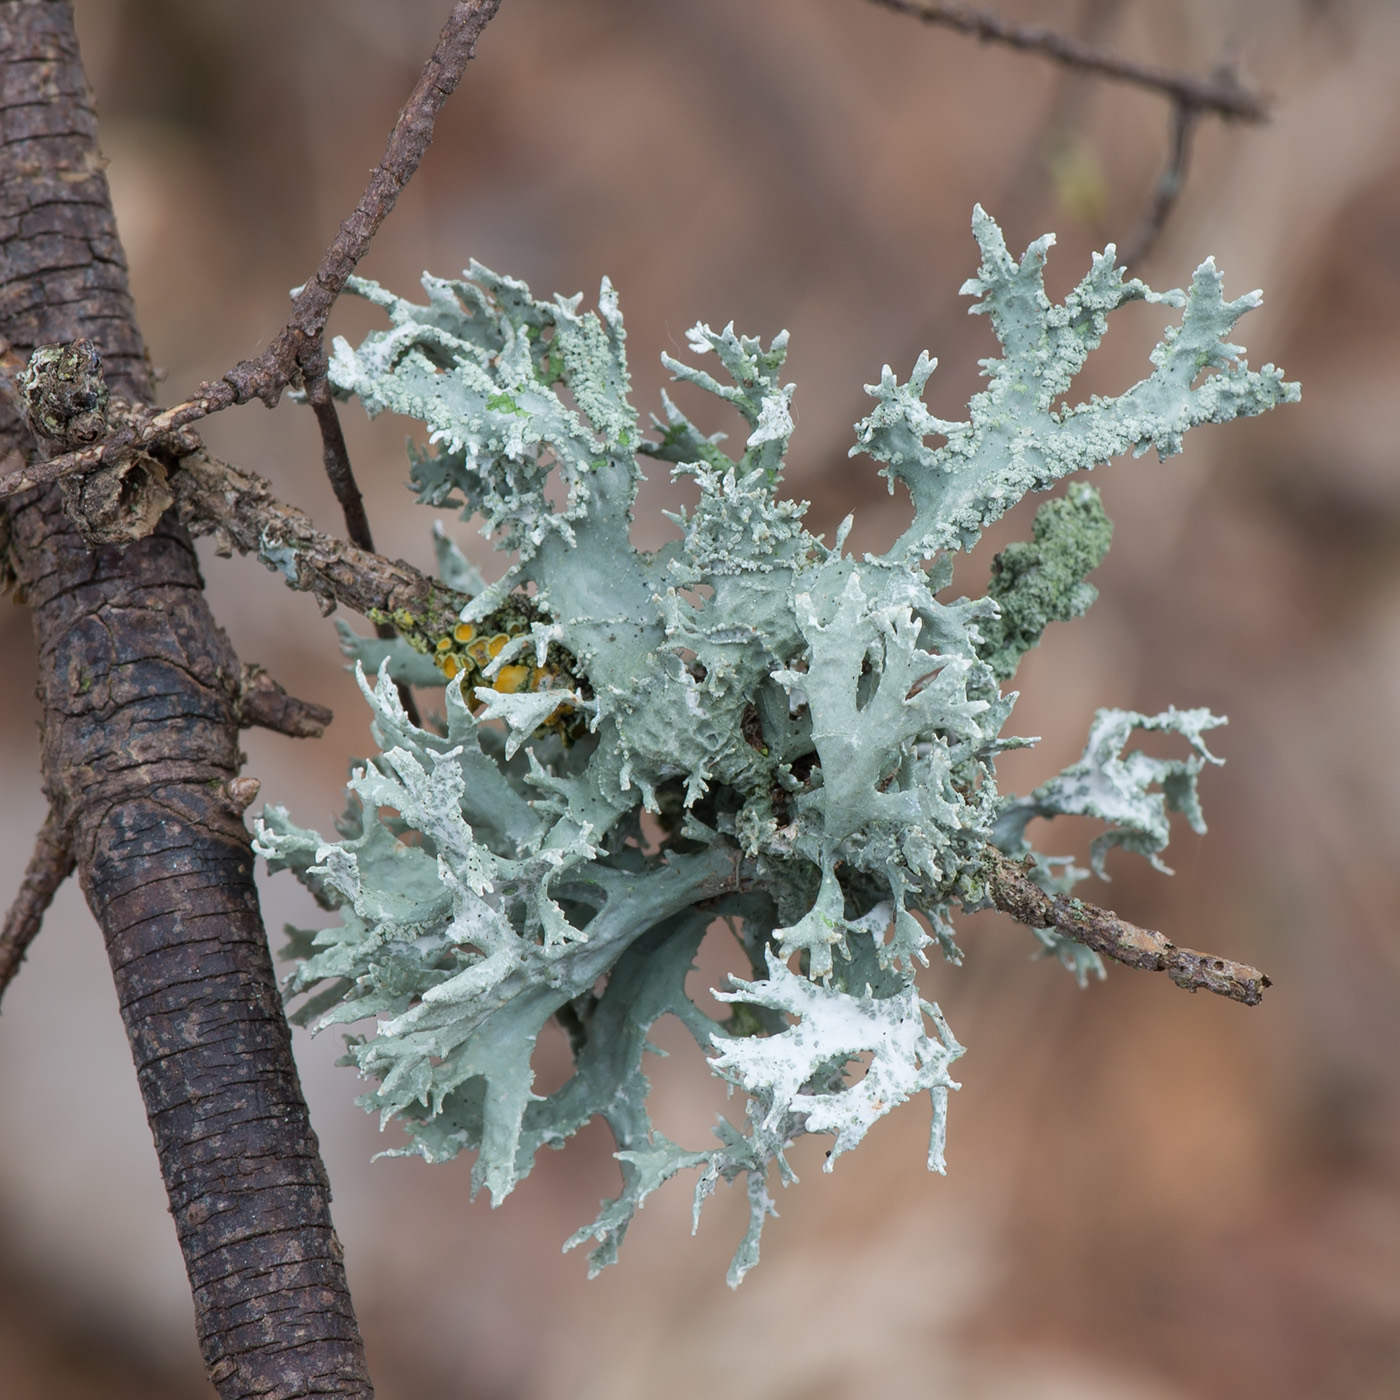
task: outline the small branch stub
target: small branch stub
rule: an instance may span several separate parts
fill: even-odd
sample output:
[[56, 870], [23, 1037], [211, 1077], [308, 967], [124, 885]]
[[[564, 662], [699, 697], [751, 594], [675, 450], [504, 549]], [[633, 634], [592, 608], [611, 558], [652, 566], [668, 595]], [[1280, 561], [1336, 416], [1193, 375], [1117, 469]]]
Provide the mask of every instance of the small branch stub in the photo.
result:
[[1188, 991], [1206, 990], [1250, 1006], [1258, 1005], [1271, 980], [1255, 967], [1177, 946], [1158, 931], [1140, 928], [1110, 911], [1066, 895], [1050, 895], [1031, 879], [1024, 865], [989, 848], [983, 866], [989, 895], [994, 906], [1029, 927], [1050, 928], [1116, 962], [1150, 971], [1165, 971], [1176, 985]]
[[256, 799], [261, 787], [260, 779], [249, 776], [240, 776], [229, 780], [224, 784], [226, 794], [231, 804], [241, 815]]
[[246, 663], [241, 677], [238, 714], [240, 727], [261, 727], [293, 737], [318, 739], [333, 719], [332, 711], [325, 707], [290, 695], [262, 666]]

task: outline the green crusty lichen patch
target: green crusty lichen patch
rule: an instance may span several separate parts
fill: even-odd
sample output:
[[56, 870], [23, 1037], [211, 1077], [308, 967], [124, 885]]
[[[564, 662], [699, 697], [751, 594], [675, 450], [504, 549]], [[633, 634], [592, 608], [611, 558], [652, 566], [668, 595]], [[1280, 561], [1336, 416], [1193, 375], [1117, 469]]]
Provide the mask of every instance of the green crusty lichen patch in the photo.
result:
[[[951, 913], [986, 903], [981, 863], [990, 846], [1030, 860], [1046, 889], [1068, 889], [1086, 873], [1029, 847], [1027, 823], [1071, 811], [1104, 821], [1093, 863], [1118, 844], [1158, 860], [1173, 809], [1200, 825], [1196, 786], [1214, 716], [1196, 709], [1155, 716], [1100, 711], [1082, 762], [1023, 799], [998, 792], [994, 757], [1020, 741], [1004, 733], [1016, 695], [1001, 688], [1050, 622], [1079, 616], [1095, 597], [1086, 577], [1107, 550], [1110, 530], [1093, 488], [1077, 482], [1037, 515], [1033, 539], [998, 556], [986, 597], [947, 597], [951, 559], [1023, 496], [1128, 451], [1175, 454], [1187, 427], [1258, 413], [1298, 395], [1273, 367], [1251, 371], [1227, 337], [1258, 295], [1227, 301], [1208, 261], [1185, 292], [1156, 293], [1121, 274], [1109, 249], [1061, 305], [1048, 300], [1041, 281], [1048, 237], [1016, 261], [980, 209], [973, 220], [983, 266], [966, 286], [1003, 346], [964, 422], [933, 418], [920, 397], [934, 363], [922, 355], [906, 383], [885, 368], [854, 446], [909, 491], [912, 522], [884, 555], [856, 558], [805, 529], [802, 504], [780, 496], [794, 388], [781, 380], [786, 344], [696, 327], [691, 352], [717, 361], [717, 375], [668, 358], [674, 376], [733, 405], [749, 431], [733, 456], [668, 401], [649, 438], [631, 404], [619, 301], [606, 281], [595, 312], [576, 297], [537, 301], [523, 284], [474, 264], [460, 281], [424, 276], [425, 305], [355, 281], [390, 321], [356, 347], [337, 341], [330, 374], [339, 393], [427, 424], [431, 447], [410, 454], [418, 499], [476, 521], [509, 561], [489, 583], [439, 534], [443, 580], [475, 595], [448, 639], [345, 639], [372, 711], [379, 752], [354, 774], [338, 840], [327, 840], [269, 808], [257, 839], [272, 868], [292, 868], [339, 922], [293, 936], [290, 990], [316, 1025], [363, 1023], [348, 1055], [371, 1085], [363, 1104], [406, 1129], [409, 1150], [436, 1162], [473, 1151], [473, 1181], [499, 1201], [531, 1168], [536, 1154], [600, 1116], [615, 1137], [622, 1189], [569, 1244], [591, 1241], [593, 1268], [611, 1263], [638, 1206], [672, 1175], [696, 1172], [696, 1210], [720, 1180], [746, 1182], [751, 1219], [730, 1279], [755, 1263], [773, 1177], [792, 1179], [787, 1149], [804, 1132], [831, 1135], [830, 1164], [896, 1104], [927, 1094], [933, 1119], [929, 1166], [941, 1171], [950, 1068], [963, 1049], [913, 979], [932, 945], [957, 963]], [[650, 1124], [643, 1062], [651, 1026], [671, 1014], [691, 1032], [709, 1070], [741, 1095], [710, 1143], [674, 1144]], [[1065, 396], [1115, 308], [1135, 300], [1177, 313], [1142, 380], [1116, 399], [1073, 403]], [[636, 551], [629, 536], [642, 455], [670, 462], [698, 486], [698, 505], [674, 517], [679, 537], [654, 554]], [[684, 990], [700, 940], [718, 920], [728, 925], [752, 971], [715, 992], [729, 1015], [706, 1015]], [[537, 1094], [531, 1055], [551, 1018], [569, 1032], [575, 1072], [558, 1090]], [[393, 678], [446, 685], [441, 733], [408, 723]], [[1141, 728], [1184, 735], [1189, 757], [1152, 759], [1130, 747]], [[1094, 955], [1043, 929], [1036, 935], [1081, 977], [1098, 968]]]

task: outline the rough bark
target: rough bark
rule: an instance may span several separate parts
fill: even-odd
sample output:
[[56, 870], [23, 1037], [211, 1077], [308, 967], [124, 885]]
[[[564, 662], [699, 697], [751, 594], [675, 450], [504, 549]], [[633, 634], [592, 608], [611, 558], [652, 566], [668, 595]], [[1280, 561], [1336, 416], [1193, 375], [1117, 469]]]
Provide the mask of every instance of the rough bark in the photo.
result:
[[[32, 608], [39, 655], [44, 785], [57, 819], [69, 829], [83, 890], [102, 930], [195, 1301], [200, 1341], [210, 1376], [224, 1398], [373, 1394], [329, 1211], [329, 1190], [297, 1076], [258, 906], [237, 773], [240, 666], [208, 608], [190, 540], [171, 519], [134, 545], [88, 548], [65, 515], [58, 489], [11, 499], [11, 554]], [[98, 345], [112, 392], [136, 404], [150, 404], [151, 382], [129, 295], [68, 0], [2, 0], [0, 24], [0, 331], [21, 356], [37, 345], [86, 337]], [[26, 445], [23, 426], [7, 403], [0, 407], [0, 455]]]

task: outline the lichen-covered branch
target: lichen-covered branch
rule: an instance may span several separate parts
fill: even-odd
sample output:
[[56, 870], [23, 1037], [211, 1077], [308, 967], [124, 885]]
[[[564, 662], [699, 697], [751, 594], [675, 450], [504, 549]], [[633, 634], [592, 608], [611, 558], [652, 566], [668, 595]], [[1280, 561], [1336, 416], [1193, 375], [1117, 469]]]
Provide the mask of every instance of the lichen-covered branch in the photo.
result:
[[267, 480], [199, 451], [183, 459], [172, 479], [177, 514], [192, 535], [212, 535], [221, 554], [236, 551], [257, 556], [282, 575], [290, 587], [313, 594], [327, 614], [339, 603], [370, 619], [398, 617], [405, 632], [416, 626], [426, 637], [450, 634], [471, 598], [439, 583], [403, 561], [394, 561], [317, 530], [303, 511], [276, 499]]
[[1207, 79], [1138, 63], [1103, 52], [1074, 37], [1042, 25], [1014, 25], [989, 12], [954, 3], [940, 3], [936, 0], [869, 0], [874, 4], [929, 24], [949, 28], [972, 37], [1040, 55], [1071, 68], [1107, 79], [1157, 91], [1192, 109], [1213, 111], [1224, 118], [1256, 122], [1267, 120], [1268, 109], [1260, 97], [1244, 88], [1231, 73]]
[[[952, 558], [1025, 495], [1128, 452], [1175, 455], [1187, 428], [1263, 412], [1298, 395], [1271, 364], [1252, 371], [1229, 336], [1258, 296], [1227, 300], [1212, 262], [1199, 267], [1188, 291], [1154, 292], [1101, 254], [1060, 304], [1044, 290], [1048, 235], [1014, 259], [995, 223], [979, 208], [972, 219], [982, 267], [965, 285], [1001, 343], [963, 420], [936, 419], [922, 397], [934, 363], [922, 355], [904, 383], [885, 367], [853, 449], [909, 493], [911, 524], [883, 555], [852, 556], [803, 527], [804, 505], [780, 494], [795, 388], [781, 378], [788, 343], [695, 326], [688, 347], [718, 369], [664, 356], [671, 373], [736, 410], [748, 431], [732, 456], [667, 398], [648, 438], [633, 404], [619, 296], [605, 278], [594, 311], [578, 297], [535, 298], [523, 283], [473, 263], [460, 280], [423, 276], [424, 305], [357, 278], [346, 286], [387, 314], [357, 347], [337, 339], [327, 378], [372, 414], [394, 410], [424, 422], [431, 447], [410, 449], [410, 478], [421, 503], [477, 519], [507, 560], [488, 583], [439, 536], [439, 571], [465, 597], [464, 634], [524, 595], [534, 616], [490, 639], [476, 674], [458, 671], [453, 632], [442, 636], [445, 734], [411, 724], [390, 682], [412, 659], [349, 635], [381, 750], [354, 773], [338, 841], [296, 826], [284, 808], [266, 809], [257, 844], [274, 868], [291, 868], [339, 923], [293, 935], [299, 1015], [319, 1024], [370, 1022], [349, 1053], [375, 1087], [361, 1102], [405, 1126], [409, 1150], [436, 1162], [474, 1149], [473, 1179], [500, 1198], [529, 1170], [537, 1154], [601, 1116], [616, 1140], [623, 1189], [569, 1244], [593, 1240], [592, 1268], [610, 1264], [641, 1201], [671, 1177], [696, 1170], [696, 1208], [720, 1181], [746, 1183], [750, 1222], [730, 1269], [733, 1283], [756, 1261], [772, 1178], [791, 1179], [787, 1148], [806, 1132], [833, 1136], [828, 1167], [884, 1114], [919, 1093], [932, 1105], [929, 1166], [941, 1171], [951, 1064], [964, 1052], [936, 1007], [921, 1000], [913, 971], [935, 945], [955, 963], [954, 910], [988, 904], [987, 848], [1030, 859], [1035, 879], [1022, 891], [1009, 865], [995, 885], [1078, 975], [1099, 968], [1098, 955], [1050, 926], [1058, 918], [1104, 953], [1255, 1000], [1263, 977], [1202, 956], [1045, 894], [1088, 875], [1025, 840], [1031, 819], [1079, 812], [1104, 822], [1093, 860], [1118, 845], [1160, 863], [1174, 810], [1201, 828], [1197, 780], [1215, 758], [1202, 735], [1223, 722], [1204, 709], [1098, 713], [1082, 761], [1023, 798], [997, 790], [995, 756], [1023, 742], [1005, 731], [1017, 695], [1001, 688], [1045, 631], [1084, 611], [1110, 533], [1095, 493], [1078, 482], [1037, 516], [1034, 541], [1004, 550], [987, 597], [951, 597]], [[710, 1071], [747, 1096], [743, 1125], [722, 1121], [707, 1146], [673, 1144], [650, 1123], [642, 1061], [650, 1025], [668, 1013], [690, 1029]], [[267, 501], [194, 459], [200, 513], [234, 510], [241, 542], [333, 600], [353, 559], [271, 521]], [[1073, 382], [1119, 306], [1152, 303], [1174, 313], [1141, 379], [1117, 398], [1072, 399]], [[672, 517], [680, 536], [653, 554], [631, 541], [641, 453], [695, 479], [697, 503]], [[686, 991], [697, 945], [717, 916], [727, 919], [752, 974], [713, 992], [732, 1012], [717, 1020]], [[568, 1025], [575, 1074], [547, 1096], [533, 1092], [535, 1041], [551, 1018]], [[1130, 746], [1139, 731], [1179, 735], [1191, 754], [1158, 759]]]
[[36, 838], [35, 847], [25, 871], [20, 888], [0, 929], [0, 999], [18, 971], [28, 949], [40, 930], [44, 915], [58, 889], [74, 870], [74, 855], [70, 829], [51, 809]]
[[1271, 980], [1254, 966], [1176, 946], [1159, 931], [1140, 928], [1110, 911], [1065, 894], [1049, 894], [1032, 878], [1027, 865], [988, 847], [984, 867], [988, 893], [994, 906], [1031, 928], [1051, 928], [1100, 955], [1135, 968], [1166, 973], [1175, 984], [1189, 991], [1206, 990], [1250, 1006], [1258, 1005]]

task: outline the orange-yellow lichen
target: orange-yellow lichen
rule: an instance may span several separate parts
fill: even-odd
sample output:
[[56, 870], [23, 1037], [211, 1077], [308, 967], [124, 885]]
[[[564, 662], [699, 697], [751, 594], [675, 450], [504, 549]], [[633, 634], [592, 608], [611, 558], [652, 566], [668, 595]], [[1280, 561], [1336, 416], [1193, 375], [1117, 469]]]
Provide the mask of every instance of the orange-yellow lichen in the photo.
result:
[[[568, 684], [568, 674], [553, 659], [544, 665], [536, 664], [533, 649], [529, 649], [516, 661], [501, 666], [493, 676], [484, 674], [512, 642], [520, 641], [525, 630], [513, 621], [487, 623], [495, 629], [483, 634], [479, 625], [458, 621], [446, 635], [420, 629], [409, 615], [396, 613], [392, 619], [400, 626], [415, 625], [415, 634], [405, 636], [416, 649], [430, 654], [446, 681], [460, 680], [465, 701], [473, 711], [480, 711], [482, 702], [473, 697], [478, 688], [487, 685], [502, 695], [545, 691], [556, 685]], [[541, 727], [572, 731], [577, 722], [577, 710], [567, 703], [557, 706]]]
[[527, 688], [532, 668], [526, 665], [509, 664], [500, 668], [492, 683], [496, 691], [508, 694], [516, 693]]

